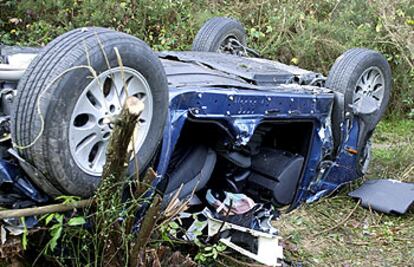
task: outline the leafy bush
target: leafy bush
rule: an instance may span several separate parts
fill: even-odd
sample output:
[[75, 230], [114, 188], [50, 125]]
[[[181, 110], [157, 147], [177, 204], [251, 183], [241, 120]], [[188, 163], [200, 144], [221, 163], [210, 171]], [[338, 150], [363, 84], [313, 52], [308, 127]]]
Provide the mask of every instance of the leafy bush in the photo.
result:
[[0, 3], [0, 42], [7, 44], [34, 45], [43, 45], [60, 34], [73, 28], [93, 25], [112, 28], [132, 34], [146, 41], [156, 50], [188, 50], [197, 31], [205, 20], [214, 16], [231, 16], [243, 21], [249, 35], [250, 46], [261, 52], [264, 57], [276, 59], [282, 62], [297, 65], [327, 74], [331, 65], [338, 56], [347, 49], [353, 47], [368, 47], [384, 53], [392, 66], [394, 78], [394, 88], [389, 116], [414, 116], [414, 6], [411, 0], [344, 1], [330, 0], [299, 0], [295, 1], [283, 0], [258, 1], [254, 0], [131, 0], [114, 1], [90, 0], [47, 0], [43, 1], [28, 0], [24, 1], [6, 1]]

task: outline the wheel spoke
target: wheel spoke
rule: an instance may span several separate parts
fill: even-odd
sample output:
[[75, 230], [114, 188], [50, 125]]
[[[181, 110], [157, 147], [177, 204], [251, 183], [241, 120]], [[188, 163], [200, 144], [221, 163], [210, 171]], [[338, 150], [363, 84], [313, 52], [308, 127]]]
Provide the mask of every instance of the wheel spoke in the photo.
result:
[[140, 81], [136, 78], [132, 78], [129, 83], [127, 89], [128, 87], [128, 93], [131, 95], [135, 95], [139, 93], [145, 94], [147, 93], [145, 87], [145, 85]]
[[112, 75], [113, 76], [114, 88], [113, 87], [114, 93], [114, 99], [111, 99], [111, 103], [120, 108], [122, 107], [124, 103], [127, 96], [127, 93], [124, 86], [128, 87], [128, 85], [131, 79], [133, 79], [133, 75], [129, 74], [130, 73], [124, 72], [122, 75], [121, 72], [117, 72]]
[[73, 113], [74, 116], [77, 116], [81, 114], [90, 114], [92, 117], [97, 118], [101, 116], [104, 112], [104, 107], [99, 104], [94, 103], [92, 98], [85, 95], [78, 100], [78, 104], [77, 104]]
[[131, 90], [130, 86], [131, 82], [135, 79], [133, 76], [131, 76], [126, 80], [126, 84], [123, 85], [121, 90], [120, 91], [119, 96], [122, 104], [122, 106], [128, 96], [130, 95], [133, 95], [133, 93], [131, 94]]
[[365, 85], [365, 75], [367, 74], [365, 74], [361, 76], [361, 84], [364, 85]]
[[76, 156], [80, 159], [85, 162], [88, 162], [89, 160], [89, 156], [93, 148], [100, 140], [97, 134], [93, 134], [91, 135], [90, 135], [81, 141], [77, 146], [75, 152], [76, 150]]
[[95, 81], [95, 82], [89, 89], [86, 95], [86, 96], [93, 106], [94, 106], [98, 109], [105, 107], [105, 98], [102, 87], [100, 86], [103, 86], [100, 81], [99, 86], [97, 81]]
[[356, 93], [355, 92], [354, 99], [354, 103], [355, 103], [361, 99], [365, 97], [365, 95], [361, 92], [363, 91]]
[[384, 92], [384, 86], [380, 85], [381, 86], [377, 86], [373, 89], [372, 96], [378, 99], [379, 101], [382, 97]]
[[106, 142], [104, 143], [102, 143], [99, 147], [96, 155], [92, 163], [92, 167], [96, 168], [98, 170], [102, 171], [103, 167], [105, 163], [107, 146], [109, 144]]
[[[145, 121], [145, 122], [149, 121], [152, 115], [151, 114], [151, 110], [148, 109], [148, 110], [144, 108], [143, 112], [141, 113], [139, 121]], [[145, 100], [144, 102], [144, 105], [147, 105], [148, 103], [147, 104]]]
[[126, 72], [123, 73], [123, 75], [120, 71], [113, 74], [112, 75], [113, 82], [118, 93], [119, 94], [120, 94], [124, 87], [124, 86], [128, 84], [128, 80], [130, 80], [133, 76], [130, 74]]
[[382, 85], [383, 83], [382, 78], [380, 73], [378, 73], [373, 79], [372, 86], [374, 87], [378, 85], [378, 84]]
[[93, 135], [97, 135], [97, 131], [99, 131], [98, 127], [96, 125], [94, 126], [88, 125], [90, 126], [84, 127], [73, 127], [71, 137], [74, 142], [75, 142], [77, 147], [78, 147], [80, 143], [82, 143], [85, 139], [86, 138]]
[[375, 71], [372, 69], [368, 71], [367, 72], [366, 80], [369, 81], [373, 80], [372, 79], [372, 75], [375, 75], [376, 71]]

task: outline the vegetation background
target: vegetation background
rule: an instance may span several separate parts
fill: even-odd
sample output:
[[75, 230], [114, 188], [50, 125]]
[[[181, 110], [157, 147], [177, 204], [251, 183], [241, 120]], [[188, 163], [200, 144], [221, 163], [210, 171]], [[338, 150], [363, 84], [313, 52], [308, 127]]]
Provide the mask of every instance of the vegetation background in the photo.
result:
[[386, 56], [392, 66], [394, 81], [394, 88], [391, 102], [392, 110], [387, 116], [414, 117], [414, 0], [408, 0], [289, 0], [108, 0], [45, 0], [41, 1], [31, 0], [18, 1], [0, 0], [0, 42], [5, 44], [36, 45], [44, 45], [57, 36], [73, 28], [88, 26], [110, 27], [136, 36], [147, 42], [156, 50], [188, 50], [197, 31], [205, 20], [214, 16], [229, 16], [239, 19], [246, 27], [249, 37], [249, 45], [260, 52], [264, 57], [322, 72], [327, 75], [330, 67], [340, 54], [351, 47], [366, 47], [378, 50]]
[[[193, 39], [200, 26], [209, 18], [215, 16], [229, 16], [239, 19], [245, 26], [248, 33], [250, 46], [260, 52], [262, 56], [328, 74], [329, 68], [340, 54], [352, 47], [367, 47], [383, 52], [391, 65], [394, 82], [392, 96], [387, 115], [389, 119], [380, 123], [374, 137], [374, 147], [370, 173], [366, 178], [387, 177], [414, 183], [414, 50], [414, 0], [222, 0], [28, 0], [22, 1], [0, 0], [0, 44], [42, 46], [60, 34], [77, 27], [90, 26], [110, 27], [137, 36], [151, 45], [154, 50], [189, 50]], [[303, 207], [278, 221], [278, 226], [284, 238], [287, 259], [302, 262], [307, 266], [412, 266], [414, 261], [414, 223], [412, 219], [414, 211], [401, 217], [384, 215], [359, 207], [355, 201], [346, 196], [347, 192], [362, 182], [357, 182], [342, 190], [338, 195]]]

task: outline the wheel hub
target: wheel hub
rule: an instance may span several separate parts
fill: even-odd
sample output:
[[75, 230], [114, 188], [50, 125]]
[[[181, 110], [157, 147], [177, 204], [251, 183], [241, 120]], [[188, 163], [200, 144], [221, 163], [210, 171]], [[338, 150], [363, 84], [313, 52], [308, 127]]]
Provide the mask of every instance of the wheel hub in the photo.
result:
[[220, 45], [219, 48], [219, 53], [228, 53], [238, 55], [242, 55], [247, 54], [245, 50], [244, 51], [243, 46], [236, 37], [232, 36], [227, 36]]
[[134, 150], [132, 144], [134, 144], [135, 152], [139, 150], [148, 133], [150, 124], [153, 114], [153, 100], [150, 88], [145, 78], [138, 72], [133, 69], [126, 67], [121, 68], [117, 67], [104, 72], [91, 82], [88, 85], [81, 94], [73, 110], [71, 117], [69, 131], [69, 141], [71, 154], [79, 168], [91, 175], [97, 176], [101, 175], [106, 156], [106, 151], [110, 136], [114, 128], [113, 121], [121, 112], [124, 102], [128, 96], [136, 96], [144, 102], [145, 108], [140, 117], [130, 146], [130, 150]]

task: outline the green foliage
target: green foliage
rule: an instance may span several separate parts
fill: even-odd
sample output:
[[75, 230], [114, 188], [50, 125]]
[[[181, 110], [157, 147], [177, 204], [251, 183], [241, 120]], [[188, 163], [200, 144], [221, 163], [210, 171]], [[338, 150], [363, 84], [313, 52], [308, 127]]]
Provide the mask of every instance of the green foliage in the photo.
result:
[[46, 254], [49, 251], [54, 251], [57, 245], [58, 240], [60, 239], [62, 234], [63, 228], [64, 215], [62, 214], [56, 213], [52, 213], [46, 215], [41, 218], [41, 220], [44, 219], [46, 227], [51, 221], [55, 222], [49, 229], [50, 235], [51, 237], [46, 246], [45, 250]]
[[[50, 213], [46, 214], [39, 219], [40, 222], [43, 222], [45, 226], [50, 226], [49, 229], [50, 235], [50, 239], [47, 243], [44, 249], [44, 253], [46, 254], [54, 251], [65, 230], [65, 226], [80, 226], [86, 223], [85, 217], [81, 216], [76, 216], [71, 218], [67, 218], [67, 222], [65, 225], [65, 218], [64, 214], [58, 213]], [[55, 199], [62, 201], [63, 204], [71, 204], [75, 202], [80, 200], [80, 198], [76, 196], [60, 196]]]
[[50, 231], [51, 238], [48, 243], [46, 248], [46, 252], [47, 252], [49, 248], [51, 252], [52, 251], [56, 248], [58, 240], [59, 240], [62, 234], [63, 229], [63, 225], [61, 221], [59, 221], [59, 222], [55, 224], [49, 229]]
[[[105, 250], [112, 245], [108, 240], [110, 236], [117, 236], [121, 242], [121, 247], [117, 247], [114, 251], [127, 262], [130, 243], [137, 238], [135, 234], [131, 233], [131, 225], [127, 225], [130, 218], [134, 218], [136, 207], [144, 200], [140, 199], [132, 199], [126, 202], [122, 201], [120, 195], [123, 190], [116, 190], [123, 187], [131, 181], [112, 183], [96, 193], [95, 199], [100, 199], [103, 195], [108, 196], [107, 209], [98, 204], [81, 210], [82, 212], [75, 211], [70, 213], [53, 213], [44, 215], [39, 221], [48, 228], [50, 237], [38, 258], [45, 256], [42, 260], [52, 260], [63, 266], [83, 266], [87, 263], [91, 266], [99, 266], [104, 265], [104, 254], [112, 251]], [[71, 196], [61, 196], [55, 199], [65, 204], [73, 204], [81, 199], [79, 197]], [[89, 226], [83, 226], [88, 222]]]
[[72, 204], [76, 202], [81, 200], [81, 198], [77, 196], [70, 196], [62, 195], [64, 196], [59, 196], [55, 198], [55, 200], [62, 201], [63, 204]]
[[195, 257], [195, 260], [199, 263], [203, 265], [210, 263], [211, 264], [215, 262], [215, 261], [218, 257], [220, 253], [225, 251], [227, 247], [223, 244], [219, 242], [209, 246], [205, 246], [201, 247], [199, 251]]
[[69, 220], [68, 223], [69, 226], [79, 226], [85, 224], [86, 222], [84, 218], [85, 217], [79, 216], [75, 217], [74, 217]]
[[149, 43], [156, 50], [188, 50], [197, 31], [205, 20], [214, 16], [230, 16], [239, 19], [246, 27], [250, 46], [261, 52], [264, 57], [278, 60], [284, 63], [293, 64], [327, 74], [334, 61], [342, 52], [352, 47], [368, 47], [384, 53], [392, 66], [394, 78], [394, 89], [391, 104], [393, 108], [391, 113], [397, 116], [414, 114], [414, 37], [412, 33], [414, 29], [414, 6], [412, 0], [345, 1], [329, 0], [300, 0], [296, 1], [280, 0], [257, 1], [199, 0], [128, 0], [114, 1], [90, 0], [86, 1], [74, 0], [50, 0], [38, 1], [34, 0], [16, 1], [0, 1], [0, 42], [7, 44], [36, 45], [44, 45], [60, 34], [77, 27], [92, 26], [108, 27], [134, 35]]
[[28, 234], [28, 231], [25, 223], [25, 219], [24, 217], [20, 217], [22, 218], [20, 219], [23, 226], [23, 230], [22, 241], [21, 240], [23, 250], [26, 250], [27, 248], [28, 242], [27, 238]]

